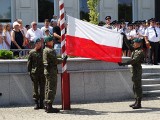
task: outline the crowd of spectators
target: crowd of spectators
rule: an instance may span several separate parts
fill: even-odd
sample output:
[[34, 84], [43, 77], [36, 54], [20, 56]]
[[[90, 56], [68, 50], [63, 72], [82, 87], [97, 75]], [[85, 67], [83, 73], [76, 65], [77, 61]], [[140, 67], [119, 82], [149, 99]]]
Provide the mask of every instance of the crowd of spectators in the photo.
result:
[[60, 55], [60, 49], [61, 45], [60, 43], [61, 37], [61, 33], [59, 25], [60, 25], [59, 21], [57, 18], [57, 16], [53, 15], [53, 17], [51, 20], [47, 19], [44, 20], [44, 26], [40, 28], [37, 27], [37, 22], [33, 21], [30, 25], [25, 25], [25, 28], [23, 25], [23, 21], [20, 19], [16, 19], [13, 23], [12, 25], [8, 24], [9, 23], [4, 24], [4, 25], [0, 23], [0, 50], [4, 49], [8, 50], [12, 50], [13, 51], [15, 56], [19, 56], [19, 51], [23, 49], [30, 49], [34, 48], [34, 42], [33, 44], [35, 38], [40, 38], [44, 47], [44, 37], [47, 36], [53, 36], [54, 38], [54, 47], [57, 51], [57, 55]]
[[[105, 23], [101, 21], [99, 24], [99, 26], [102, 26], [112, 30], [120, 33], [124, 33], [131, 44], [132, 44], [134, 39], [137, 38], [142, 39], [142, 41], [143, 41], [141, 46], [143, 49], [145, 54], [145, 58], [144, 62], [150, 64], [158, 65], [158, 62], [160, 62], [160, 22], [156, 21], [155, 17], [148, 20], [135, 21], [134, 23], [130, 22], [125, 22], [125, 20], [116, 21], [118, 20], [111, 21], [111, 16], [106, 16], [106, 21]], [[126, 45], [124, 41], [123, 43], [122, 50], [123, 51], [122, 54], [124, 56], [131, 56], [131, 52], [130, 51]]]
[[[34, 48], [34, 46], [33, 42], [34, 38], [40, 38], [44, 46], [43, 38], [46, 36], [53, 36], [54, 38], [54, 48], [56, 51], [57, 55], [60, 55], [60, 51], [61, 45], [60, 43], [61, 39], [60, 22], [57, 17], [57, 16], [53, 15], [53, 17], [51, 20], [47, 19], [44, 20], [44, 26], [40, 28], [37, 27], [37, 22], [33, 21], [31, 25], [27, 25], [23, 26], [23, 21], [20, 19], [16, 19], [12, 25], [11, 27], [11, 25], [7, 23], [4, 25], [0, 24], [0, 49], [14, 50], [17, 49], [19, 50], [24, 49], [30, 49]], [[100, 23], [99, 21], [99, 25], [120, 33], [124, 33], [127, 37], [131, 44], [135, 38], [139, 38], [143, 40], [142, 47], [143, 48], [145, 55], [145, 60], [144, 60], [146, 63], [153, 64], [157, 65], [160, 60], [160, 23], [158, 22], [153, 18], [149, 19], [150, 20], [135, 21], [134, 23], [130, 22], [125, 22], [125, 20], [116, 21], [118, 20], [111, 21], [111, 16], [106, 16], [106, 22], [101, 21]], [[122, 50], [122, 56], [131, 56], [131, 52], [130, 51], [126, 45], [124, 41], [123, 43]], [[14, 55], [18, 55], [20, 53], [18, 52], [14, 52]]]

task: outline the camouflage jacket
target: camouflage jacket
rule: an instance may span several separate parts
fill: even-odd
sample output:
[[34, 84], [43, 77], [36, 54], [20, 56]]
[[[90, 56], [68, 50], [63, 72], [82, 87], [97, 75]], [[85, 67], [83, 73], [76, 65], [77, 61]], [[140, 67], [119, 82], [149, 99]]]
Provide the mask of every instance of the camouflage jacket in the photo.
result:
[[124, 39], [125, 42], [129, 49], [129, 51], [130, 49], [132, 53], [131, 56], [131, 60], [127, 61], [126, 64], [127, 65], [131, 64], [133, 67], [141, 67], [141, 64], [144, 60], [144, 53], [141, 47], [135, 49], [132, 45], [133, 44], [129, 43], [130, 42], [126, 39]]
[[43, 51], [43, 56], [44, 70], [44, 74], [57, 74], [57, 64], [61, 64], [62, 62], [62, 60], [61, 59], [57, 59], [56, 53], [54, 49], [48, 48], [50, 47], [45, 46], [45, 49]]
[[43, 50], [36, 51], [35, 49], [34, 49], [30, 51], [29, 54], [27, 65], [28, 69], [28, 73], [29, 72], [32, 74], [43, 74], [44, 69], [43, 60]]

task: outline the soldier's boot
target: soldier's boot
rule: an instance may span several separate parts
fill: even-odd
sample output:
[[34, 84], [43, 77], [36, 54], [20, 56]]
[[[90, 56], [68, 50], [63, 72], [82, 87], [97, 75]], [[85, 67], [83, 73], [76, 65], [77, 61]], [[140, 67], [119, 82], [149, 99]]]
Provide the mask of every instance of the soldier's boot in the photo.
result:
[[134, 103], [128, 106], [131, 107], [132, 107], [136, 105], [137, 101], [137, 99], [135, 99], [135, 103]]
[[39, 109], [39, 104], [38, 100], [35, 100], [35, 102], [34, 109], [37, 110]]
[[43, 99], [40, 99], [40, 104], [39, 108], [41, 109], [45, 109], [44, 104], [44, 103]]
[[141, 108], [141, 98], [137, 98], [137, 104], [136, 102], [135, 106], [131, 107], [134, 109], [138, 109]]
[[46, 112], [49, 113], [57, 113], [61, 111], [57, 110], [59, 109], [53, 108], [51, 103], [48, 103], [47, 106]]

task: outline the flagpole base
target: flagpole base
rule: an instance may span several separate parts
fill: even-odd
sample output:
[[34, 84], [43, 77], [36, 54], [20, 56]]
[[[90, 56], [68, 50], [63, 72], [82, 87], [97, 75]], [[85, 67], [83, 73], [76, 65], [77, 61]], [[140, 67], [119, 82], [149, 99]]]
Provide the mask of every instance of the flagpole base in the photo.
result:
[[61, 74], [61, 84], [62, 98], [62, 110], [70, 110], [71, 109], [70, 104], [70, 77], [69, 72], [68, 74], [65, 70], [65, 72]]

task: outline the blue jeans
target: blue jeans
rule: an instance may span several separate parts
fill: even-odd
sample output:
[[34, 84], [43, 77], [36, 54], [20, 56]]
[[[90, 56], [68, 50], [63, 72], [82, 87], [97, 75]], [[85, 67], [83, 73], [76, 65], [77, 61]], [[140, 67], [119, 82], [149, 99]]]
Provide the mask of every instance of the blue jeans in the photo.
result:
[[61, 55], [61, 44], [56, 44], [55, 43], [54, 48], [56, 52], [57, 56]]

